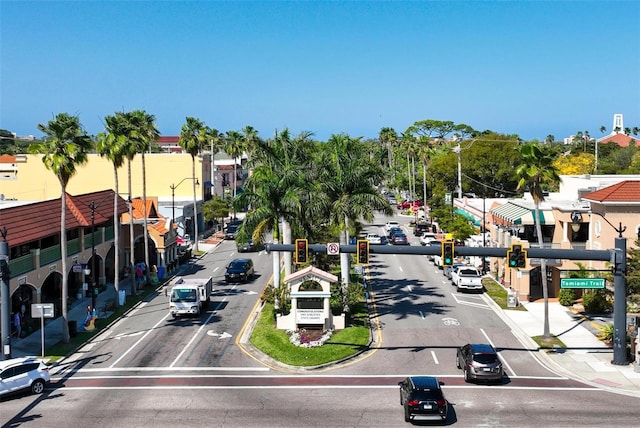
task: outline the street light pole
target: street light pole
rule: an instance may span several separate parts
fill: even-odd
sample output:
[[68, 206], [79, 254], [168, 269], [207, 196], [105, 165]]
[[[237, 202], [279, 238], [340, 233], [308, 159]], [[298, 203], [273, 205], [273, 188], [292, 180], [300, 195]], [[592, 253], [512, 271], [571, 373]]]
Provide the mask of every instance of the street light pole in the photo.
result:
[[[178, 184], [171, 184], [170, 186], [172, 198], [172, 217], [171, 224], [176, 223], [175, 218], [175, 189], [181, 185], [184, 181], [189, 180], [195, 180], [195, 185], [198, 186], [199, 184], [197, 177], [186, 177], [181, 180]], [[197, 221], [197, 214], [194, 210], [194, 221]]]
[[461, 144], [459, 140], [458, 139], [456, 148], [454, 150], [457, 154], [457, 170], [458, 192], [458, 198], [462, 200], [462, 195], [461, 164]]

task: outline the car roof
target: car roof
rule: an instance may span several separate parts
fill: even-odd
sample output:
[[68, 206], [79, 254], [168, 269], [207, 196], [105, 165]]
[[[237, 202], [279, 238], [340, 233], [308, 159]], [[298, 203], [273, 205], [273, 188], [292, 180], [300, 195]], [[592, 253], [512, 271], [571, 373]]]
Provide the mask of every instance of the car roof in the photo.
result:
[[32, 356], [28, 356], [24, 357], [20, 357], [6, 360], [0, 361], [0, 370], [4, 370], [7, 367], [12, 366], [18, 364], [36, 362], [42, 362], [42, 360], [36, 357]]
[[410, 379], [416, 389], [421, 390], [427, 390], [440, 389], [440, 384], [437, 378], [432, 376], [412, 376]]
[[244, 263], [242, 264], [247, 263], [251, 261], [251, 259], [245, 258], [235, 258], [237, 259], [233, 259], [230, 263], [234, 263], [232, 264], [239, 263], [237, 264]]
[[486, 344], [470, 344], [471, 349], [474, 354], [496, 354], [496, 352], [492, 345]]

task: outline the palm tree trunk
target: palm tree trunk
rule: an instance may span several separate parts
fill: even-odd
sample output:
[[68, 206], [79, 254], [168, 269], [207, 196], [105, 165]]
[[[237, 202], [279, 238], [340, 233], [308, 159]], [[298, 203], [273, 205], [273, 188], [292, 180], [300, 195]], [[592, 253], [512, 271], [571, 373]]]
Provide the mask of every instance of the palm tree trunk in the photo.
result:
[[66, 186], [63, 185], [61, 195], [61, 227], [60, 231], [61, 235], [60, 238], [61, 260], [62, 281], [61, 292], [61, 309], [63, 321], [63, 339], [64, 343], [69, 343], [70, 339], [70, 335], [68, 323], [68, 282], [67, 259], [67, 248], [66, 225]]
[[114, 174], [115, 182], [114, 187], [115, 191], [114, 200], [114, 286], [116, 294], [116, 307], [119, 303], [119, 286], [120, 256], [119, 252], [120, 244], [120, 224], [118, 212], [119, 185], [118, 182], [118, 169], [114, 164]]
[[135, 279], [135, 245], [133, 212], [132, 203], [132, 187], [131, 164], [131, 160], [129, 159], [127, 160], [128, 170], [128, 201], [129, 219], [130, 249], [129, 262], [130, 270], [131, 286], [131, 290], [132, 294], [137, 294]]
[[[546, 259], [541, 258], [540, 269], [541, 267], [541, 278], [543, 291], [544, 311], [544, 319], [543, 336], [546, 340], [550, 338], [549, 314], [548, 301], [549, 298], [548, 293], [548, 288], [546, 266]], [[540, 221], [539, 205], [537, 202], [535, 205], [535, 218], [536, 229], [538, 236], [538, 243], [540, 248], [544, 247], [543, 246], [543, 239], [541, 226]]]
[[144, 239], [145, 263], [147, 271], [146, 276], [146, 282], [149, 278], [148, 272], [152, 271], [151, 270], [149, 256], [148, 230], [147, 213], [146, 184], [146, 175], [145, 156], [143, 149], [141, 154], [142, 158], [142, 172], [143, 194], [143, 204], [144, 210], [143, 215]]

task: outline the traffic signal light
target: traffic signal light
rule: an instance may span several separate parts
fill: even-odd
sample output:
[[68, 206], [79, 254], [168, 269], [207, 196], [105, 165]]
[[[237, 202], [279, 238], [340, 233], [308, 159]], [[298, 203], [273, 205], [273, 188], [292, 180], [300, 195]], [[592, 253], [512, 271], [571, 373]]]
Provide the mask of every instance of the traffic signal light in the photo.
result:
[[512, 268], [522, 268], [526, 267], [526, 259], [527, 255], [525, 250], [523, 250], [521, 245], [517, 244], [512, 244], [511, 249], [507, 251], [507, 256], [508, 266]]
[[295, 239], [295, 264], [306, 264], [308, 260], [308, 239]]
[[362, 265], [370, 263], [369, 262], [369, 241], [367, 240], [358, 240], [357, 243], [357, 263]]
[[525, 268], [526, 266], [527, 251], [522, 249], [517, 253], [517, 267], [520, 268]]
[[442, 254], [441, 252], [442, 259], [442, 263], [443, 267], [448, 267], [453, 265], [454, 257], [454, 243], [451, 241], [446, 241], [442, 243]]

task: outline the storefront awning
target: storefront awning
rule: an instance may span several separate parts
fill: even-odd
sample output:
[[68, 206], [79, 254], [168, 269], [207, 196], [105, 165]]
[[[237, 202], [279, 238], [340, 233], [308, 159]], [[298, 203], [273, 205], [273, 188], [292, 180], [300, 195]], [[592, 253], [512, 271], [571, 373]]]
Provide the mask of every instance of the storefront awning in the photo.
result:
[[474, 226], [480, 226], [481, 222], [481, 219], [472, 214], [465, 210], [460, 208], [456, 208], [455, 213], [462, 215], [473, 222]]
[[[492, 210], [491, 213], [505, 222], [510, 224], [523, 225], [533, 225], [535, 224], [534, 220], [535, 210], [523, 207], [514, 203], [508, 202]], [[540, 224], [554, 225], [555, 220], [552, 211], [548, 210], [540, 210], [539, 213]]]

